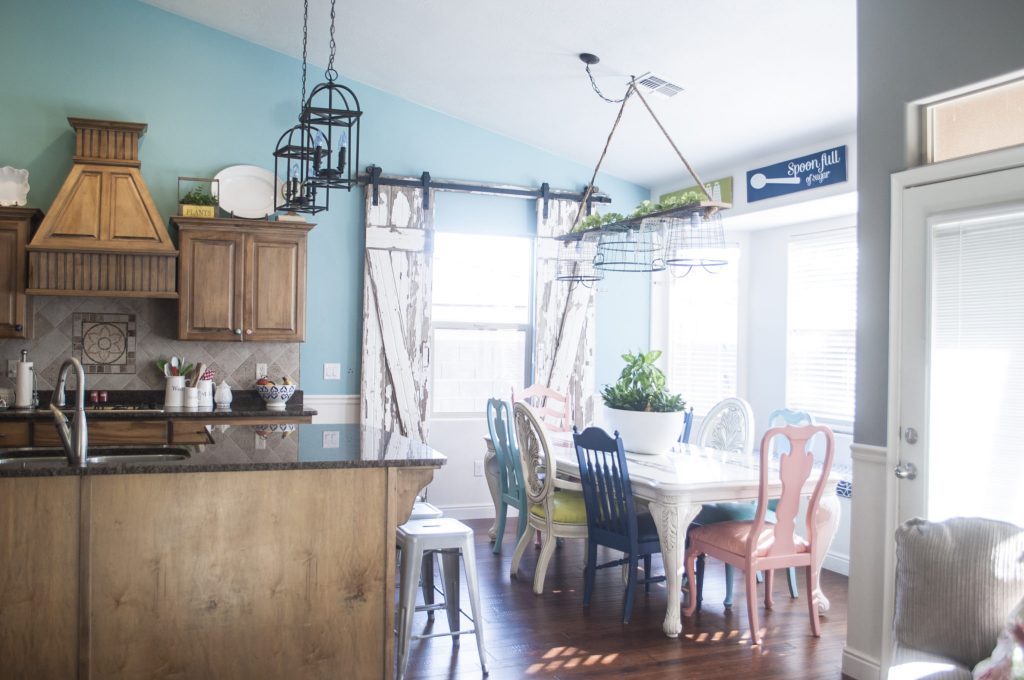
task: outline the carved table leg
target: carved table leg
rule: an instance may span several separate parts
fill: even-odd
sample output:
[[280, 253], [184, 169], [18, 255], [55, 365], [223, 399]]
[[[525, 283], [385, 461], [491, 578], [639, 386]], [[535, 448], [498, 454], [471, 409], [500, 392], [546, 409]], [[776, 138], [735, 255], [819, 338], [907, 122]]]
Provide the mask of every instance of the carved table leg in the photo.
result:
[[485, 477], [495, 510], [495, 520], [488, 530], [488, 534], [489, 538], [492, 542], [496, 540], [497, 518], [500, 498], [499, 495], [499, 472], [497, 459], [492, 445], [488, 443], [486, 452], [484, 458], [484, 465]]
[[830, 607], [830, 602], [821, 590], [820, 570], [838, 529], [840, 517], [840, 508], [838, 497], [832, 493], [821, 498], [815, 520], [816, 542], [814, 560], [814, 567], [818, 573], [817, 588], [812, 595], [818, 603], [818, 609], [820, 613], [826, 613]]
[[[700, 511], [701, 505], [685, 503], [679, 504], [668, 501], [651, 501], [649, 505], [657, 530], [661, 546], [668, 594], [667, 607], [662, 631], [670, 638], [677, 638], [682, 629], [680, 612], [681, 608], [680, 596], [684, 564], [684, 554], [687, 528]], [[696, 593], [692, 591], [691, 596], [695, 597]]]

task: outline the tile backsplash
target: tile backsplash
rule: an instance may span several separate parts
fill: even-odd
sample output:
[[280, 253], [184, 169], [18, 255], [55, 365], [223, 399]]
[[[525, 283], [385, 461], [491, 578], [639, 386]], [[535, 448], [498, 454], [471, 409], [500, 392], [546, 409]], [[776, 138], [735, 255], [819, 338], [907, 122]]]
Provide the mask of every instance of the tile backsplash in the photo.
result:
[[[35, 296], [34, 300], [33, 340], [0, 340], [0, 387], [13, 389], [13, 379], [7, 377], [7, 359], [19, 359], [21, 349], [27, 349], [36, 369], [38, 389], [53, 389], [61, 362], [73, 354], [94, 366], [85, 379], [88, 389], [163, 389], [164, 379], [155, 366], [155, 360], [172, 356], [184, 357], [191, 364], [205, 363], [215, 371], [217, 382], [225, 378], [234, 389], [252, 389], [256, 363], [267, 363], [269, 376], [275, 379], [287, 375], [299, 383], [300, 343], [290, 343], [181, 341], [176, 339], [178, 306], [176, 300]], [[122, 338], [119, 333], [131, 331], [130, 337]], [[82, 357], [87, 344], [90, 356]]]

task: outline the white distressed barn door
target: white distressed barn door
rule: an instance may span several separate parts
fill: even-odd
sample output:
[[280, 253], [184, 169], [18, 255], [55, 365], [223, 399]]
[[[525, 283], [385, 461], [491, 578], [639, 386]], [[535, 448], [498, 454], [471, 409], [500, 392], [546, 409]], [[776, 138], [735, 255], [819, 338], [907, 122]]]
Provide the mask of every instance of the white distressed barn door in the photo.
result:
[[380, 185], [378, 206], [372, 205], [372, 190], [368, 187], [366, 193], [366, 207], [363, 340], [362, 347], [362, 386], [360, 418], [363, 425], [400, 433], [421, 443], [427, 440], [428, 388], [430, 370], [431, 272], [434, 197], [430, 196], [430, 209], [423, 210], [423, 189]]
[[593, 395], [595, 387], [594, 358], [594, 288], [577, 283], [569, 283], [555, 280], [558, 249], [563, 245], [552, 237], [569, 233], [579, 206], [577, 202], [565, 200], [550, 200], [547, 220], [543, 216], [543, 203], [538, 201], [538, 226], [536, 280], [536, 326], [535, 381], [569, 396], [572, 405], [574, 422], [581, 427], [593, 422]]

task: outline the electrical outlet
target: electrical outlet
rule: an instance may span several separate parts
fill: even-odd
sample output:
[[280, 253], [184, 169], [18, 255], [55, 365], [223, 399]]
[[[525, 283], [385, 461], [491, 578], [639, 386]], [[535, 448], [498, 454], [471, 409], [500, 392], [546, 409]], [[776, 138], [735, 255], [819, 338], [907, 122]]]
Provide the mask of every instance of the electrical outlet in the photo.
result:
[[12, 379], [16, 378], [18, 359], [7, 359], [7, 377]]
[[341, 363], [325, 363], [324, 366], [323, 376], [325, 380], [340, 380], [341, 376]]
[[484, 464], [482, 460], [474, 461], [474, 476], [478, 477], [482, 477], [484, 473]]
[[255, 366], [255, 379], [258, 380], [263, 377], [267, 377], [268, 369], [268, 365], [265, 363], [257, 363]]
[[322, 435], [323, 439], [322, 445], [324, 449], [331, 448], [340, 448], [340, 431], [334, 430], [332, 431], [324, 431]]
[[259, 433], [254, 433], [254, 448], [258, 450], [266, 449], [266, 439], [258, 434]]

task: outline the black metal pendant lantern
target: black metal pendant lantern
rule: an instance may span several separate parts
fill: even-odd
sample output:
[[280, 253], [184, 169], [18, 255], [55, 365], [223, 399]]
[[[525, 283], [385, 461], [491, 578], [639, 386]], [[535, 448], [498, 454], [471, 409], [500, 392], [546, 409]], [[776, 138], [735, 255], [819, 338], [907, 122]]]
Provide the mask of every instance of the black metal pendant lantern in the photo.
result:
[[335, 32], [335, 0], [331, 0], [330, 53], [325, 75], [326, 81], [315, 87], [304, 104], [299, 121], [310, 128], [313, 142], [313, 155], [308, 180], [313, 186], [326, 189], [350, 189], [358, 183], [360, 128], [361, 111], [357, 97], [351, 89], [336, 82], [339, 73], [333, 68], [336, 51]]
[[318, 196], [316, 185], [311, 181], [310, 173], [317, 150], [313, 147], [314, 138], [311, 128], [303, 123], [286, 130], [279, 139], [274, 153], [275, 161], [274, 173], [277, 178], [285, 177], [279, 187], [275, 202], [275, 209], [279, 211], [313, 214], [329, 209], [329, 198], [326, 191]]
[[317, 154], [314, 144], [316, 134], [320, 134], [302, 121], [304, 107], [306, 99], [307, 42], [308, 28], [308, 0], [304, 0], [302, 76], [299, 123], [285, 131], [280, 137], [274, 150], [274, 174], [281, 183], [275, 189], [274, 205], [276, 211], [313, 214], [327, 209], [329, 204], [326, 192], [318, 199], [317, 186], [309, 180], [313, 169], [313, 162]]

